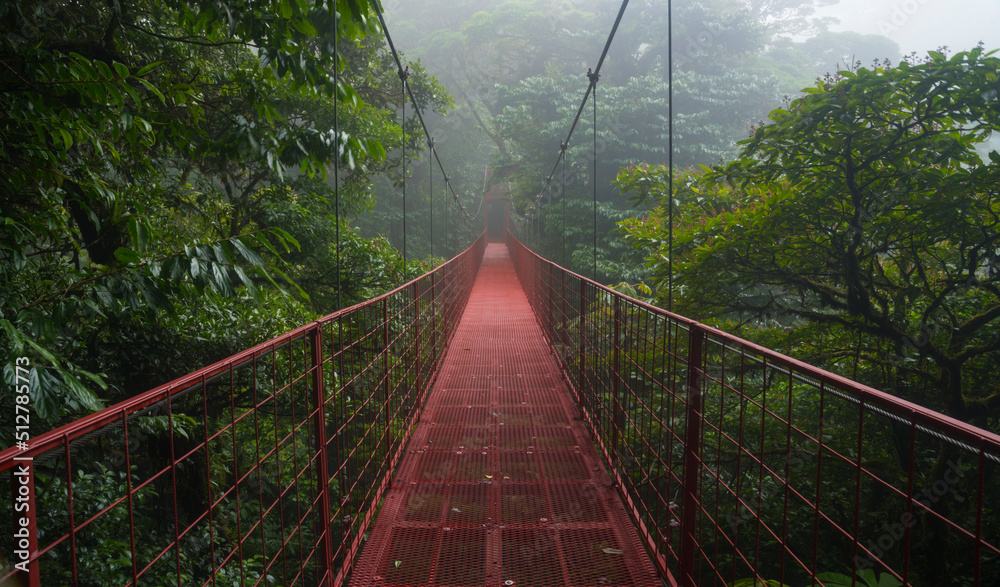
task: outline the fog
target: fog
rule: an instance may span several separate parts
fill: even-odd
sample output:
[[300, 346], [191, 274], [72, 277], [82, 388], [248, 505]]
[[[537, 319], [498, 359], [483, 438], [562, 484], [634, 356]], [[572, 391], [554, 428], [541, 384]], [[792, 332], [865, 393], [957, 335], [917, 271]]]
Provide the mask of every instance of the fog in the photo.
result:
[[905, 55], [915, 51], [919, 54], [945, 45], [952, 51], [961, 51], [973, 48], [981, 40], [988, 50], [1000, 49], [1000, 3], [996, 0], [904, 0], [882, 1], [862, 0], [841, 0], [837, 5], [820, 9], [819, 14], [836, 18], [840, 21], [830, 27], [835, 31], [853, 31], [866, 34], [882, 34], [897, 42]]
[[[617, 220], [634, 212], [611, 182], [622, 168], [635, 163], [672, 163], [675, 169], [691, 169], [733, 160], [739, 154], [739, 142], [807, 87], [845, 67], [896, 65], [904, 58], [920, 62], [928, 52], [945, 46], [951, 55], [982, 43], [987, 50], [1000, 49], [1000, 0], [680, 0], [673, 2], [672, 35], [667, 34], [667, 0], [630, 0], [600, 75], [596, 149], [590, 103], [571, 141], [566, 166], [547, 193], [541, 194], [587, 86], [586, 70], [596, 64], [622, 2], [616, 0], [384, 0], [386, 20], [395, 42], [409, 64], [418, 62], [455, 100], [447, 115], [424, 114], [460, 201], [472, 216], [481, 205], [484, 175], [509, 190], [515, 215], [525, 218], [548, 214], [551, 222], [565, 223], [558, 236], [560, 261], [578, 270], [590, 269], [593, 234], [613, 234]], [[429, 163], [423, 138], [417, 138], [408, 156], [405, 225], [409, 250], [416, 257], [452, 255], [481, 228], [482, 218], [466, 222], [454, 199], [444, 193], [444, 180]], [[400, 165], [375, 186], [376, 208], [357, 222], [366, 234], [384, 234], [399, 248], [404, 221]], [[626, 267], [642, 259], [623, 262], [615, 278], [633, 278]], [[613, 237], [607, 238], [608, 252], [620, 245]], [[595, 215], [594, 200], [606, 203]], [[596, 231], [592, 217], [600, 216]]]

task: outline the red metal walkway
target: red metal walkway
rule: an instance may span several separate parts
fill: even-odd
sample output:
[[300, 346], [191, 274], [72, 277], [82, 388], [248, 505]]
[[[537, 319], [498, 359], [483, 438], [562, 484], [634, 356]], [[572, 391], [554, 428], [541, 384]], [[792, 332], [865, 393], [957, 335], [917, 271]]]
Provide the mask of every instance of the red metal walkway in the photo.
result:
[[598, 456], [520, 285], [504, 244], [489, 244], [466, 310], [446, 354], [426, 407], [353, 574], [351, 585], [575, 585], [661, 585], [653, 568]]

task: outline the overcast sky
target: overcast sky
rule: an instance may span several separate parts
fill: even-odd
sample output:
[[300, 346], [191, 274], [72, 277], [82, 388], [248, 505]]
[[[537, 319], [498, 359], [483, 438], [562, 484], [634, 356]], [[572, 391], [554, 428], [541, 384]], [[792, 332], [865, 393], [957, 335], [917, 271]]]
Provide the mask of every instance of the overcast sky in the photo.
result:
[[825, 9], [822, 14], [838, 17], [841, 23], [831, 28], [835, 30], [851, 30], [863, 33], [879, 33], [894, 39], [899, 45], [904, 55], [914, 51], [924, 53], [946, 44], [952, 53], [973, 48], [979, 41], [983, 41], [987, 50], [1000, 49], [1000, 0], [841, 0], [838, 5]]

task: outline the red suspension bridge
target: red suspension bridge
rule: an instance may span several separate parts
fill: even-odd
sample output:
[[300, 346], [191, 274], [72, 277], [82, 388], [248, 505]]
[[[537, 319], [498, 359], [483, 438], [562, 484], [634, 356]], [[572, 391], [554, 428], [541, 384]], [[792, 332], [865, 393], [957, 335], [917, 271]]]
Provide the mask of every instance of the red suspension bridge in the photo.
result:
[[[506, 246], [480, 238], [470, 249], [426, 275], [377, 299], [348, 308], [115, 406], [30, 440], [30, 449], [0, 453], [2, 494], [10, 496], [8, 512], [24, 512], [25, 531], [9, 515], [0, 522], [6, 563], [1, 580], [30, 585], [656, 585], [731, 585], [739, 579], [777, 579], [788, 585], [835, 585], [827, 572], [841, 573], [860, 586], [867, 575], [904, 584], [1000, 585], [1000, 494], [996, 491], [1000, 437], [632, 299], [552, 264], [526, 249], [508, 233]], [[121, 551], [114, 560], [94, 560], [97, 545]]]

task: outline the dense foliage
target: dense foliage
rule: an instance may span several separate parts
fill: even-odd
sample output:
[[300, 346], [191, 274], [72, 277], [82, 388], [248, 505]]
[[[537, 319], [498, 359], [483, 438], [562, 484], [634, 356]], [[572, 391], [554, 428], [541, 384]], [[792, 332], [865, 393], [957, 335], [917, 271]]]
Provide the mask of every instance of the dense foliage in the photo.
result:
[[[0, 2], [0, 304], [0, 346], [5, 366], [0, 408], [13, 415], [15, 366], [30, 362], [32, 436], [252, 346], [324, 314], [383, 292], [427, 268], [424, 261], [405, 262], [385, 238], [362, 238], [349, 222], [372, 205], [371, 185], [395, 162], [386, 147], [403, 134], [395, 115], [398, 69], [382, 43], [370, 2], [274, 0], [255, 3], [200, 1], [38, 2]], [[294, 367], [291, 344], [239, 365], [228, 377], [183, 392], [74, 443], [71, 461], [40, 454], [33, 467], [34, 506], [41, 541], [65, 533], [75, 514], [74, 556], [65, 540], [47, 552], [40, 564], [43, 584], [125, 584], [139, 573], [151, 584], [285, 584], [314, 581], [320, 565], [314, 556], [302, 577], [290, 577], [281, 557], [300, 560], [321, 525], [300, 524], [293, 513], [315, 507], [316, 477], [287, 466], [315, 445], [307, 395], [298, 387], [282, 387], [281, 375]], [[353, 375], [369, 362], [349, 355], [327, 372], [331, 421], [350, 412], [352, 422], [341, 431], [354, 450], [334, 470], [328, 497], [342, 507], [328, 532], [338, 538], [357, 529], [356, 512], [371, 498], [369, 462], [392, 447], [363, 440], [374, 418], [384, 413], [367, 400], [381, 386]], [[420, 107], [443, 114], [451, 98], [418, 63], [410, 63], [410, 86]], [[363, 318], [340, 320], [341, 342], [361, 335]], [[4, 573], [12, 562], [12, 532], [3, 533]], [[0, 429], [11, 440], [15, 421], [11, 416]], [[181, 534], [181, 547], [161, 551]], [[301, 539], [289, 540], [285, 532], [293, 527]], [[240, 553], [220, 562], [219, 552]]]
[[[398, 83], [395, 66], [376, 33], [371, 4], [352, 0], [318, 3], [284, 0], [256, 3], [196, 1], [85, 3], [40, 0], [0, 4], [4, 43], [0, 49], [0, 237], [0, 346], [8, 367], [20, 356], [30, 357], [36, 433], [62, 419], [82, 415], [307, 321], [310, 317], [371, 296], [421, 269], [419, 264], [408, 269], [384, 239], [364, 240], [353, 234], [347, 221], [369, 206], [372, 176], [387, 166], [385, 144], [401, 134], [387, 89]], [[411, 87], [424, 108], [443, 110], [451, 99], [418, 64], [412, 64]], [[335, 192], [332, 171], [336, 162], [341, 167]], [[13, 384], [12, 366], [4, 371], [6, 383]]]
[[[997, 190], [1000, 158], [994, 149], [984, 160], [976, 148], [1000, 127], [997, 78], [1000, 60], [978, 49], [949, 57], [933, 52], [925, 62], [847, 71], [806, 90], [806, 95], [771, 113], [772, 123], [758, 128], [736, 161], [706, 173], [678, 177], [675, 266], [676, 302], [691, 315], [722, 320], [752, 336], [965, 421], [996, 429], [1000, 399], [994, 378], [1000, 346], [1000, 287], [997, 261], [1000, 254], [1000, 203]], [[634, 167], [622, 173], [619, 184], [643, 199], [656, 198], [662, 206], [656, 213], [624, 223], [631, 240], [653, 254], [649, 259], [658, 280], [665, 285], [669, 275], [666, 174], [662, 168]]]

